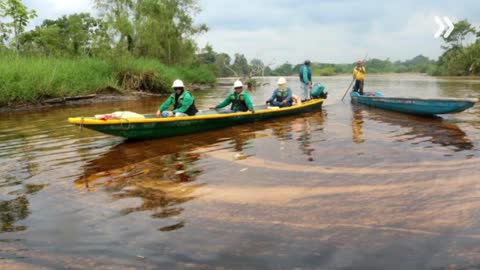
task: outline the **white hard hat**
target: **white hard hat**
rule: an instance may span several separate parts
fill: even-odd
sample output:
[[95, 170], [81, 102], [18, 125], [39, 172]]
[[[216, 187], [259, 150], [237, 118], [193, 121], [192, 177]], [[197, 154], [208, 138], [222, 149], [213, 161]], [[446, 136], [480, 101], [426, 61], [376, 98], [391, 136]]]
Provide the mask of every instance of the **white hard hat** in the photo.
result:
[[244, 87], [243, 86], [243, 85], [241, 81], [239, 80], [238, 80], [234, 82], [234, 88]]
[[183, 81], [179, 80], [175, 80], [173, 83], [172, 88], [184, 88], [184, 86]]
[[280, 77], [278, 80], [277, 84], [279, 85], [286, 84], [286, 79], [284, 77]]

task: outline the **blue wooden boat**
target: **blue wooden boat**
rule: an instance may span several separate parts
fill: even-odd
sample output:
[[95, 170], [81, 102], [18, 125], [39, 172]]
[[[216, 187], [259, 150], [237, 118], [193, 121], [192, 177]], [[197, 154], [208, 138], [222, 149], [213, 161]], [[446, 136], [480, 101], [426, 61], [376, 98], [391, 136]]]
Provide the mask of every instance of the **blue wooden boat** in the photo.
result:
[[478, 99], [470, 98], [422, 98], [400, 97], [386, 97], [379, 92], [365, 92], [364, 95], [360, 95], [356, 92], [352, 91], [350, 94], [352, 102], [359, 103], [373, 107], [377, 107], [383, 109], [417, 115], [423, 115], [427, 116], [429, 115], [446, 114], [462, 112], [463, 111], [474, 106]]

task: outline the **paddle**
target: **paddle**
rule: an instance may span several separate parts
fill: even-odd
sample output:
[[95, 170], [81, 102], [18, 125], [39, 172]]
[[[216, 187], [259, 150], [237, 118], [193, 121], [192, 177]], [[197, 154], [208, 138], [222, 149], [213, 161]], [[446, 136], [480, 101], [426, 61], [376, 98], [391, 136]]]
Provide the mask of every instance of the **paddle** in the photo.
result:
[[356, 79], [353, 79], [348, 87], [341, 100], [342, 101], [343, 101], [348, 92], [351, 88], [355, 80]]
[[[352, 81], [344, 94], [341, 100], [343, 102], [344, 99], [348, 92], [351, 88], [355, 80], [356, 79], [352, 79]], [[363, 61], [364, 63], [368, 55], [368, 53], [367, 53], [364, 58]]]

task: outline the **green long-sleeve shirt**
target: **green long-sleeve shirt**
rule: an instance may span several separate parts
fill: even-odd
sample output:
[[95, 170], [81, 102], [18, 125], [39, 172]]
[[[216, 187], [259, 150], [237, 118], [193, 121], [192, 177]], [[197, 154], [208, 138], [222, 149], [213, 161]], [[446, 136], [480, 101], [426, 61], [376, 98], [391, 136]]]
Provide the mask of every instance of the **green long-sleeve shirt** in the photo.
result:
[[309, 84], [311, 81], [311, 76], [309, 72], [309, 70], [307, 66], [304, 66], [303, 71], [303, 82], [304, 80], [305, 84]]
[[[174, 107], [173, 113], [178, 113], [176, 112], [184, 113], [188, 110], [191, 105], [193, 104], [194, 100], [193, 96], [187, 91], [185, 90], [178, 98], [178, 104], [175, 109]], [[172, 93], [167, 99], [159, 108], [159, 111], [162, 112], [168, 109], [171, 105], [175, 103], [175, 93]]]
[[[244, 91], [242, 91], [239, 95], [235, 92], [227, 96], [226, 99], [215, 107], [217, 109], [223, 108], [229, 105], [230, 104], [232, 104], [231, 109], [231, 110], [236, 111], [241, 111], [241, 109], [238, 104], [240, 102], [244, 102], [245, 105], [248, 110], [253, 111], [254, 109], [250, 97], [248, 93]], [[233, 101], [238, 101], [236, 102]]]

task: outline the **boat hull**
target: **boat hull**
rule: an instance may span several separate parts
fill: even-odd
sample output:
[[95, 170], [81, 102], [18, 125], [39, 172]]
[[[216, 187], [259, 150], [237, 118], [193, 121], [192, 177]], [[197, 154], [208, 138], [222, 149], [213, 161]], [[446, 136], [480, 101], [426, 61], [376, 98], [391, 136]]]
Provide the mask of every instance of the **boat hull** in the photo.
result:
[[107, 134], [136, 140], [169, 137], [195, 133], [211, 130], [223, 128], [236, 125], [265, 120], [273, 118], [298, 114], [306, 112], [317, 111], [321, 110], [323, 99], [315, 99], [296, 106], [277, 109], [267, 109], [259, 110], [254, 113], [248, 112], [243, 112], [228, 114], [210, 114], [186, 117], [166, 118], [127, 119], [105, 120], [98, 120], [94, 118], [82, 118], [84, 117], [69, 118], [68, 121], [73, 124], [79, 125], [86, 128]]
[[455, 99], [437, 98], [429, 99], [413, 98], [391, 97], [385, 97], [378, 92], [373, 92], [371, 96], [364, 95], [362, 96], [355, 92], [351, 92], [351, 96], [352, 102], [388, 110], [411, 114], [428, 116], [431, 115], [448, 114], [461, 112], [474, 106], [476, 99]]

